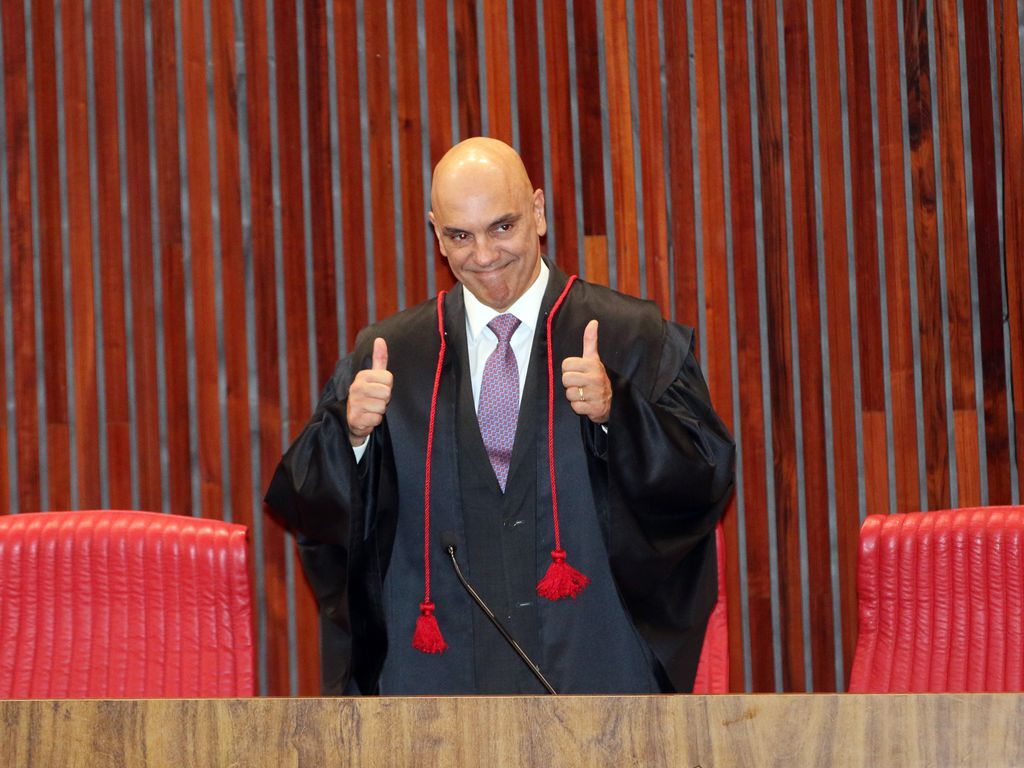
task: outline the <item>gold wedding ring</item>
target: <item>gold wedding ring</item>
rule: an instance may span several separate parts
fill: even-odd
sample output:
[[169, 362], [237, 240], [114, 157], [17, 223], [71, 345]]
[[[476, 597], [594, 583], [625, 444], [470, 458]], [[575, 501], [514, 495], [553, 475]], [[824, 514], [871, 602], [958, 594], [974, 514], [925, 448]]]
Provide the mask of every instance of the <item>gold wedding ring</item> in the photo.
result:
[[581, 402], [585, 401], [585, 399], [584, 392], [582, 387], [577, 387], [579, 396], [579, 401]]

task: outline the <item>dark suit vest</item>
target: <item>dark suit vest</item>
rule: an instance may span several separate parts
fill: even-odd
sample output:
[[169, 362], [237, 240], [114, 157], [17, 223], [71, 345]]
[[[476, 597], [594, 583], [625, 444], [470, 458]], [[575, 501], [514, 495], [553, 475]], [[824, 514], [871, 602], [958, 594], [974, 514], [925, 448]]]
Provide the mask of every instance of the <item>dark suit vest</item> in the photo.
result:
[[[466, 558], [475, 588], [531, 658], [539, 659], [540, 645], [535, 574], [537, 570], [536, 520], [536, 421], [526, 416], [519, 420], [505, 493], [501, 491], [481, 438], [469, 375], [460, 382], [458, 405], [458, 431], [460, 451], [459, 477], [465, 514]], [[477, 692], [482, 693], [543, 693], [541, 686], [496, 630], [481, 610], [473, 610], [474, 664]], [[522, 400], [527, 403], [536, 401], [537, 379], [535, 366], [531, 365]]]

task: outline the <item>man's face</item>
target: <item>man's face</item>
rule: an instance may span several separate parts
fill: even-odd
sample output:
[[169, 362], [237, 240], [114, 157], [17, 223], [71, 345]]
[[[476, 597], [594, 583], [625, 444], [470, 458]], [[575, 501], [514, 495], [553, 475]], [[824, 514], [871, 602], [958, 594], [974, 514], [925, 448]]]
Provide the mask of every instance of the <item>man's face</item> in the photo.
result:
[[483, 303], [498, 311], [506, 311], [529, 287], [540, 272], [540, 238], [546, 231], [543, 191], [539, 189], [530, 194], [528, 185], [517, 184], [498, 168], [484, 167], [461, 172], [457, 178], [435, 186], [434, 204], [430, 216], [443, 254], [448, 260], [455, 277]]

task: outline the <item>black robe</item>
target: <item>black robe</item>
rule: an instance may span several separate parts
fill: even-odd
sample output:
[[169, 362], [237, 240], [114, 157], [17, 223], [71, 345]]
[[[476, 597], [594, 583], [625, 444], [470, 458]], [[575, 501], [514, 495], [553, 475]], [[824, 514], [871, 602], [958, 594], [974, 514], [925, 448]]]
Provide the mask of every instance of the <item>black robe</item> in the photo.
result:
[[[553, 322], [556, 466], [559, 498], [563, 545], [573, 563], [572, 503], [582, 498], [586, 507], [576, 513], [592, 516], [618, 598], [655, 661], [657, 678], [666, 692], [691, 690], [707, 620], [717, 596], [714, 529], [728, 501], [734, 476], [734, 448], [730, 435], [714, 411], [693, 351], [692, 330], [663, 320], [656, 306], [583, 281], [575, 282]], [[424, 462], [431, 392], [439, 347], [435, 300], [430, 300], [361, 331], [352, 354], [339, 363], [310, 421], [285, 454], [267, 492], [266, 501], [287, 526], [298, 533], [303, 565], [322, 611], [323, 693], [351, 691], [350, 680], [364, 693], [376, 692], [389, 643], [410, 643], [410, 637], [389, 637], [385, 624], [383, 586], [394, 548], [399, 520], [422, 537]], [[462, 285], [445, 297], [444, 320], [447, 345], [438, 402], [432, 478], [432, 505], [460, 506], [457, 396], [466, 341]], [[356, 462], [346, 433], [346, 394], [356, 371], [370, 366], [373, 339], [385, 337], [395, 384], [385, 420], [373, 433], [361, 462]], [[599, 320], [599, 352], [614, 390], [607, 433], [571, 410], [560, 382], [561, 360], [581, 354], [583, 329], [593, 317]], [[550, 492], [547, 467], [545, 319], [568, 278], [550, 263], [551, 273], [538, 320], [529, 377], [539, 376], [536, 400], [521, 404], [520, 419], [536, 419], [537, 507], [546, 511], [548, 524], [538, 535], [538, 550], [550, 549]], [[434, 571], [446, 567], [437, 534], [430, 537]], [[423, 589], [419, 582], [406, 597], [414, 614]]]

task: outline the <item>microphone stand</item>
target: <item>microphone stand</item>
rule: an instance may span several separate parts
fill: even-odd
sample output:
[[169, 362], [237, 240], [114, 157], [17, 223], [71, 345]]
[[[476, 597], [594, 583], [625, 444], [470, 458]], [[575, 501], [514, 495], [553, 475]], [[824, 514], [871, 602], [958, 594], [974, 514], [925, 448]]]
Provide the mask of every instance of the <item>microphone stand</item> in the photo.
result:
[[509, 633], [466, 579], [462, 573], [455, 556], [456, 547], [454, 543], [447, 543], [446, 550], [458, 580], [476, 604], [485, 614], [506, 641], [549, 694], [558, 695], [555, 690], [543, 675], [538, 667]]

